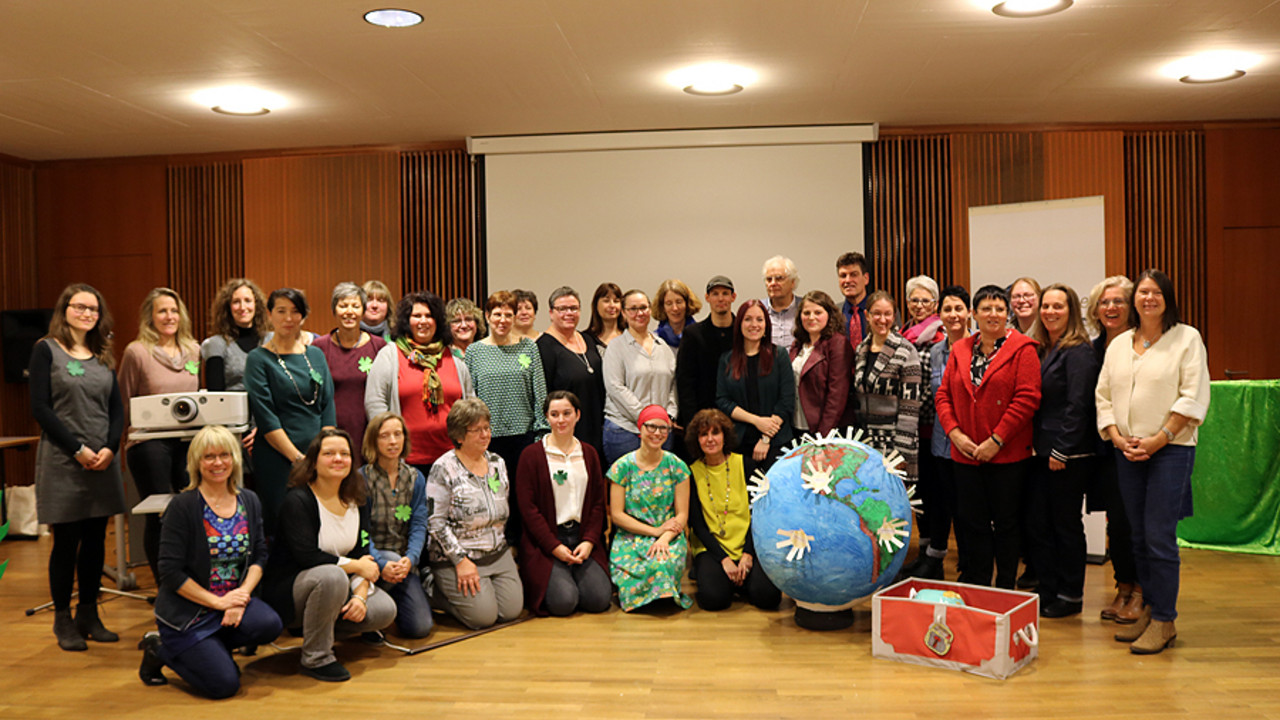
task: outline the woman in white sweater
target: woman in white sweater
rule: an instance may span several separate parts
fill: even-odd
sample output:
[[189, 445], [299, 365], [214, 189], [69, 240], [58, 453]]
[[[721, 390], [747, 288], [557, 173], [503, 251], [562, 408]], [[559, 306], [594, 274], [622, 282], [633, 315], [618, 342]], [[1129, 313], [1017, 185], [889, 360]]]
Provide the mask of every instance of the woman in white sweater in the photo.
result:
[[1205, 347], [1197, 330], [1180, 322], [1173, 284], [1165, 273], [1152, 269], [1139, 275], [1131, 304], [1130, 329], [1108, 346], [1096, 389], [1097, 421], [1100, 433], [1115, 446], [1120, 491], [1132, 526], [1132, 538], [1137, 569], [1146, 604], [1139, 621], [1116, 634], [1117, 641], [1130, 642], [1132, 653], [1155, 654], [1174, 643], [1180, 563], [1176, 535], [1177, 520], [1191, 515], [1191, 479], [1198, 428], [1207, 414], [1210, 391]]

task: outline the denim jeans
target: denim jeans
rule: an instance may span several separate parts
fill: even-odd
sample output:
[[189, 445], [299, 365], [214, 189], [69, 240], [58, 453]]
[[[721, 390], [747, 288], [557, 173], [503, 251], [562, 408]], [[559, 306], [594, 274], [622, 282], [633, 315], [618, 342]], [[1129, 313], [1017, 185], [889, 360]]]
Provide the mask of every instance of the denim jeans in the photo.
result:
[[1171, 621], [1177, 617], [1176, 604], [1179, 588], [1180, 561], [1176, 533], [1177, 524], [1180, 519], [1189, 515], [1190, 478], [1194, 464], [1195, 446], [1167, 445], [1144, 462], [1129, 462], [1117, 449], [1116, 458], [1120, 490], [1132, 529], [1132, 541], [1139, 582], [1154, 620]]

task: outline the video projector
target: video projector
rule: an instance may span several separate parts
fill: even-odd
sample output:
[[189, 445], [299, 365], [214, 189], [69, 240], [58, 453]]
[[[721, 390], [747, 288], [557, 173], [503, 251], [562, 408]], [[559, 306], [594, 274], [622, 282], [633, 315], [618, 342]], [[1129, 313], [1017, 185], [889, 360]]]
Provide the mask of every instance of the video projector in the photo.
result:
[[138, 440], [166, 437], [192, 437], [202, 427], [209, 425], [223, 425], [235, 434], [248, 430], [250, 416], [246, 392], [219, 392], [199, 391], [183, 393], [169, 393], [135, 397], [130, 402], [130, 412], [131, 438]]

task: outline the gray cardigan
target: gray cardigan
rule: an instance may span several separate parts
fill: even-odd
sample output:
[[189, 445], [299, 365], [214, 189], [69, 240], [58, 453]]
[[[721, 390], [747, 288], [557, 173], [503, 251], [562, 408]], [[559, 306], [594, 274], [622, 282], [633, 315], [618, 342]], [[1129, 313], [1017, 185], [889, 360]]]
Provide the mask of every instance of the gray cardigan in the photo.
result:
[[[371, 419], [376, 415], [383, 412], [392, 412], [402, 414], [399, 398], [398, 387], [399, 349], [393, 342], [389, 342], [375, 357], [366, 382], [364, 402], [367, 418]], [[474, 386], [468, 369], [465, 363], [455, 358], [453, 365], [457, 370], [458, 378], [465, 398], [475, 397]], [[450, 352], [446, 347], [445, 352]]]

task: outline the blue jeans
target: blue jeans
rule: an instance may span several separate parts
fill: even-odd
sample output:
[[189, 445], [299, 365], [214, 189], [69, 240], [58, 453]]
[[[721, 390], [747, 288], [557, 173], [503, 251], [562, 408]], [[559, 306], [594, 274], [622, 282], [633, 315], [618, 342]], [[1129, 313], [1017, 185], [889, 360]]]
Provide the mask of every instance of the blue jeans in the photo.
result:
[[1177, 617], [1176, 604], [1179, 588], [1180, 561], [1176, 533], [1177, 522], [1189, 514], [1190, 478], [1194, 464], [1195, 446], [1168, 445], [1143, 462], [1129, 462], [1117, 449], [1116, 457], [1119, 486], [1131, 527], [1135, 562], [1145, 601], [1151, 608], [1152, 619], [1160, 621], [1172, 621]]
[[[434, 621], [430, 604], [419, 570], [415, 568], [399, 583], [391, 584], [380, 580], [378, 585], [390, 595], [395, 602], [397, 610], [395, 622], [401, 636], [408, 638], [424, 638], [434, 629]], [[390, 551], [380, 550], [379, 554], [389, 562], [399, 561], [402, 556]]]
[[239, 625], [222, 627], [213, 634], [177, 654], [170, 653], [163, 645], [158, 652], [161, 660], [199, 693], [212, 699], [222, 699], [235, 695], [240, 686], [240, 671], [230, 652], [230, 648], [264, 644], [274, 641], [282, 630], [282, 623], [275, 611], [262, 600], [254, 597], [246, 607]]

